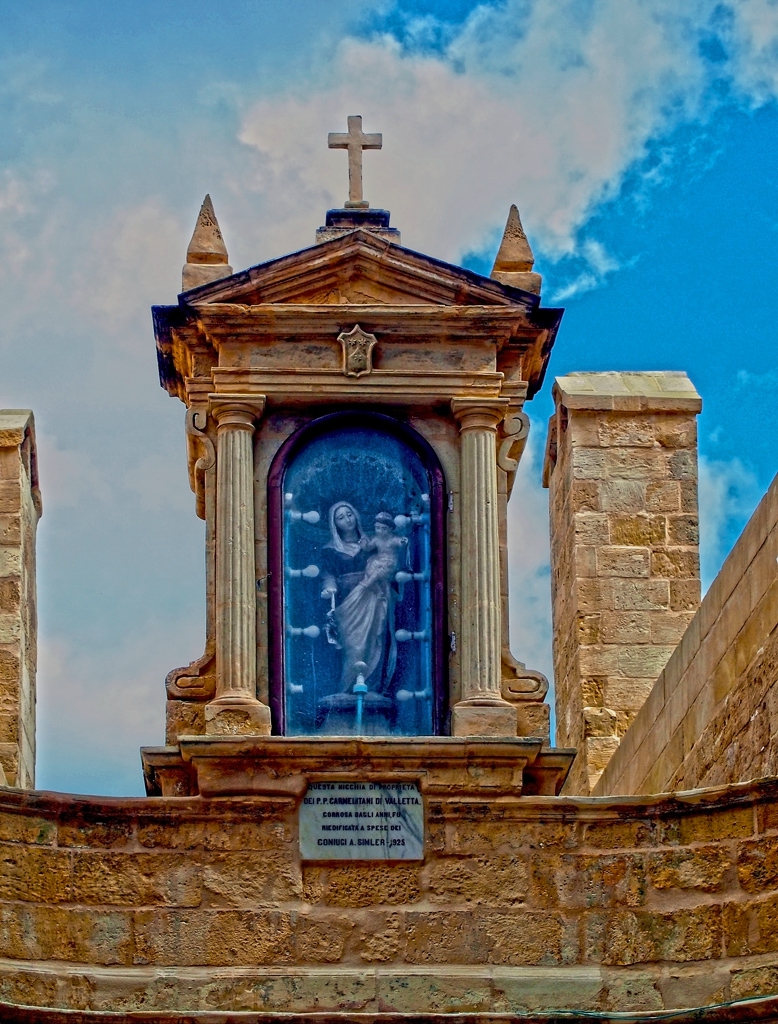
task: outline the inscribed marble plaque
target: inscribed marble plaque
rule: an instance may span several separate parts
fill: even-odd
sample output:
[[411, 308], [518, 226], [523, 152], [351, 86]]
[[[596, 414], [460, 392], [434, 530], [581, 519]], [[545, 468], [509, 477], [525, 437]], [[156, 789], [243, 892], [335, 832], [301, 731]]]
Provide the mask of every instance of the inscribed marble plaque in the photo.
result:
[[423, 804], [418, 785], [414, 783], [325, 782], [310, 784], [301, 805], [299, 822], [301, 859], [306, 860], [333, 859], [422, 860], [424, 855], [424, 827]]

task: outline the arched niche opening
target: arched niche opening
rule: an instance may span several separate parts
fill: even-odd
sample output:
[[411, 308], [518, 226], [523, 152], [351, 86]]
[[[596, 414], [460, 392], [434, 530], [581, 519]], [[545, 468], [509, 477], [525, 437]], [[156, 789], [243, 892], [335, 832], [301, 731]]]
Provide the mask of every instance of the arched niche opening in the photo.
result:
[[289, 735], [436, 735], [442, 733], [446, 706], [444, 477], [437, 457], [427, 441], [407, 425], [384, 414], [356, 411], [324, 415], [294, 433], [278, 451], [268, 477], [270, 638], [270, 695], [274, 732]]

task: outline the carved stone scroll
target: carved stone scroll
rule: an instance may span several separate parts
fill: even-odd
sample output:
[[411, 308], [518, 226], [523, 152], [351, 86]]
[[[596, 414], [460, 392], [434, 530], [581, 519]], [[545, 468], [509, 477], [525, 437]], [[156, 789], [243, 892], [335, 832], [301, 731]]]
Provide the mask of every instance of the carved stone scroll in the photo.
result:
[[187, 410], [186, 419], [186, 436], [193, 439], [197, 449], [202, 453], [194, 460], [194, 464], [190, 468], [190, 482], [196, 498], [196, 513], [201, 520], [206, 518], [206, 473], [215, 467], [216, 461], [216, 453], [214, 444], [205, 431], [207, 420], [207, 411], [193, 406]]
[[166, 691], [169, 700], [181, 700], [204, 701], [210, 700], [215, 696], [216, 690], [215, 663], [215, 645], [213, 639], [209, 639], [206, 643], [205, 653], [187, 666], [171, 670], [166, 677]]
[[507, 494], [509, 499], [511, 494], [519, 462], [527, 442], [530, 426], [528, 415], [522, 411], [521, 406], [512, 402], [505, 417], [500, 426], [497, 448], [497, 465], [507, 473]]

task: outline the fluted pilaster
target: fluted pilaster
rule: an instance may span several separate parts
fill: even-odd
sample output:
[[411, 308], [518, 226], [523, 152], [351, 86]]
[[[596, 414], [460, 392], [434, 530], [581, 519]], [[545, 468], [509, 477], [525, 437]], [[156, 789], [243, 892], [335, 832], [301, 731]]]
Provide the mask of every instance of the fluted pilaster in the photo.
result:
[[215, 581], [216, 696], [206, 709], [206, 731], [214, 733], [251, 733], [270, 734], [270, 709], [256, 698], [256, 592], [253, 487], [253, 437], [255, 424], [264, 410], [265, 396], [223, 396], [211, 395], [210, 411], [217, 423], [217, 464]]
[[453, 709], [452, 730], [455, 735], [516, 735], [516, 710], [501, 697], [501, 629], [500, 572], [496, 446], [496, 430], [508, 407], [508, 399], [481, 400], [462, 398], [452, 400], [452, 409], [460, 425], [461, 441], [461, 500], [462, 562], [460, 672], [462, 690], [461, 699]]

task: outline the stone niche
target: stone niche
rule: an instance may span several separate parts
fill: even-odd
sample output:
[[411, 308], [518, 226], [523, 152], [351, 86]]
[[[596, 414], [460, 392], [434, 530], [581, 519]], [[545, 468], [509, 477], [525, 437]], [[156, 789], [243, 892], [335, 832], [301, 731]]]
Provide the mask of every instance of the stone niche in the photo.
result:
[[[547, 680], [512, 656], [508, 644], [507, 504], [529, 425], [523, 406], [541, 386], [562, 310], [542, 308], [539, 296], [407, 250], [366, 226], [364, 212], [356, 211], [351, 229], [304, 250], [183, 292], [176, 305], [153, 308], [161, 385], [185, 404], [189, 470], [198, 515], [206, 521], [207, 635], [203, 657], [167, 675], [167, 747], [144, 749], [143, 760], [149, 794], [263, 792], [277, 784], [302, 793], [310, 780], [337, 769], [373, 778], [425, 778], [424, 752], [447, 778], [465, 780], [473, 758], [499, 791], [557, 793], [574, 753], [549, 750]], [[341, 229], [350, 212], [339, 211]]]

